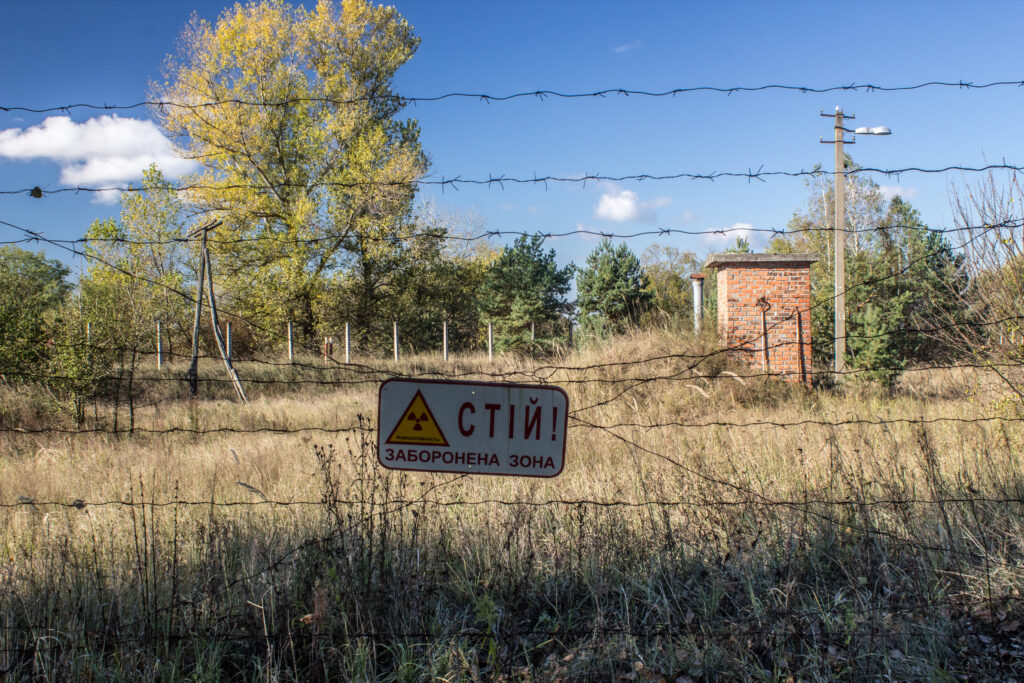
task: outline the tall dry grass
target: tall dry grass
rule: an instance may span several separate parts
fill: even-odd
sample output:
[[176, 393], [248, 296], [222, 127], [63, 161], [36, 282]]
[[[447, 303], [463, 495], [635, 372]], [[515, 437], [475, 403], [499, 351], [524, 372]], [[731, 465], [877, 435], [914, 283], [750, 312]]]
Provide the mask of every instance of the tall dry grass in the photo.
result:
[[[635, 680], [1021, 677], [1024, 669], [1021, 550], [1024, 435], [1020, 402], [1002, 379], [981, 370], [911, 371], [895, 393], [861, 385], [816, 392], [749, 376], [719, 357], [696, 363], [710, 344], [655, 330], [549, 359], [465, 357], [448, 364], [426, 356], [354, 369], [326, 368], [314, 357], [297, 366], [240, 363], [252, 402], [236, 405], [225, 382], [206, 382], [196, 402], [182, 400], [181, 367], [147, 368], [132, 410], [133, 434], [62, 432], [4, 433], [0, 466], [0, 666], [10, 680]], [[390, 374], [554, 382], [566, 388], [573, 412], [565, 472], [551, 480], [392, 472], [376, 465], [373, 442], [377, 381]], [[6, 420], [23, 419], [45, 428], [47, 417], [9, 393], [0, 398]], [[112, 426], [114, 407], [108, 403], [91, 410], [86, 428]], [[202, 370], [215, 378], [221, 369], [210, 361]]]

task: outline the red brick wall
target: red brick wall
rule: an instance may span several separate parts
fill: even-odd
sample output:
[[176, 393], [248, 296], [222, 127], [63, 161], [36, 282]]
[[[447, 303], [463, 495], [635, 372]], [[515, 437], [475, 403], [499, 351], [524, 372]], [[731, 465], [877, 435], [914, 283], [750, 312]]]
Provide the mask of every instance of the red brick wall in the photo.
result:
[[757, 371], [762, 371], [764, 343], [762, 332], [761, 308], [757, 304], [763, 296], [771, 306], [765, 315], [768, 351], [768, 372], [781, 375], [786, 381], [810, 381], [811, 356], [810, 281], [808, 265], [787, 265], [729, 264], [721, 267], [717, 273], [719, 335], [728, 346], [739, 348], [741, 356]]

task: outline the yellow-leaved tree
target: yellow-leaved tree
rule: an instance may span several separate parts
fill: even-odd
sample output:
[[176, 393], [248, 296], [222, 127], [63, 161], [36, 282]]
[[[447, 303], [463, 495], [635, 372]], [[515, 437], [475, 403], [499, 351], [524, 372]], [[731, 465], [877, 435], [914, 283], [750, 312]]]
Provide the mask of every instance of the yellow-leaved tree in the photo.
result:
[[196, 255], [186, 239], [191, 225], [175, 187], [155, 165], [144, 170], [142, 187], [122, 194], [120, 219], [95, 220], [87, 232], [84, 254], [88, 260], [88, 269], [79, 283], [86, 321], [90, 323], [92, 342], [113, 348], [152, 352], [156, 344], [156, 322], [163, 323], [164, 349], [183, 350], [190, 342], [192, 325], [190, 296], [195, 276]]
[[395, 72], [413, 56], [419, 40], [394, 8], [376, 6], [363, 0], [321, 1], [311, 11], [276, 0], [266, 0], [227, 8], [214, 25], [194, 18], [182, 37], [179, 56], [168, 60], [163, 83], [152, 85], [156, 99], [172, 103], [157, 108], [156, 117], [187, 155], [199, 163], [203, 170], [184, 184], [194, 187], [186, 196], [196, 209], [223, 219], [213, 248], [221, 287], [231, 308], [269, 329], [279, 329], [284, 321], [294, 321], [309, 338], [318, 326], [316, 301], [322, 300], [331, 280], [366, 258], [391, 262], [413, 229], [412, 210], [416, 180], [424, 175], [428, 163], [419, 143], [417, 121], [396, 118], [405, 103], [390, 90]]

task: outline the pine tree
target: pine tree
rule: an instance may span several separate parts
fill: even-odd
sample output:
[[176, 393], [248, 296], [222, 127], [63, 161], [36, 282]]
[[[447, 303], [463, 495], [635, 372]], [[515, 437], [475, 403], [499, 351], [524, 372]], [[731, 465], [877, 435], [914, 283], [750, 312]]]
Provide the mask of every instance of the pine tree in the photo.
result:
[[572, 313], [573, 307], [567, 296], [575, 268], [571, 265], [559, 269], [554, 250], [543, 251], [543, 236], [528, 236], [519, 236], [511, 247], [505, 249], [490, 267], [481, 288], [479, 299], [483, 323], [493, 322], [496, 347], [501, 350], [530, 344], [532, 324], [537, 326], [537, 344], [548, 345], [561, 333], [556, 322]]
[[621, 332], [631, 324], [635, 324], [641, 315], [650, 308], [653, 297], [647, 276], [635, 254], [624, 243], [615, 248], [609, 240], [605, 239], [587, 256], [586, 267], [577, 274], [577, 291], [581, 317], [585, 322], [596, 316], [602, 318], [604, 324], [612, 330]]

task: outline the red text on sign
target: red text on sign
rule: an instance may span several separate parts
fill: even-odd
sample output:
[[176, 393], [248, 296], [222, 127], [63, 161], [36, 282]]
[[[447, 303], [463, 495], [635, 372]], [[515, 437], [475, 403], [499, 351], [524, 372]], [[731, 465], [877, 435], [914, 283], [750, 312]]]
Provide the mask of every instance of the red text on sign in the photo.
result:
[[[458, 413], [458, 427], [461, 434], [467, 437], [474, 434], [478, 426], [486, 429], [488, 438], [502, 438], [506, 436], [497, 433], [503, 417], [507, 413], [507, 439], [518, 438], [540, 440], [542, 433], [549, 433], [552, 441], [557, 439], [559, 412], [557, 407], [551, 407], [549, 411], [544, 411], [542, 406], [530, 405], [521, 406], [522, 410], [518, 412], [523, 416], [521, 421], [516, 420], [517, 406], [513, 404], [506, 406], [496, 403], [485, 403], [479, 413], [486, 413], [486, 419], [478, 420], [477, 416], [478, 412], [477, 407], [473, 402], [467, 401], [460, 406]], [[535, 403], [538, 399], [530, 399], [530, 403]], [[517, 426], [520, 430], [517, 434]], [[480, 419], [485, 417], [481, 414]]]

